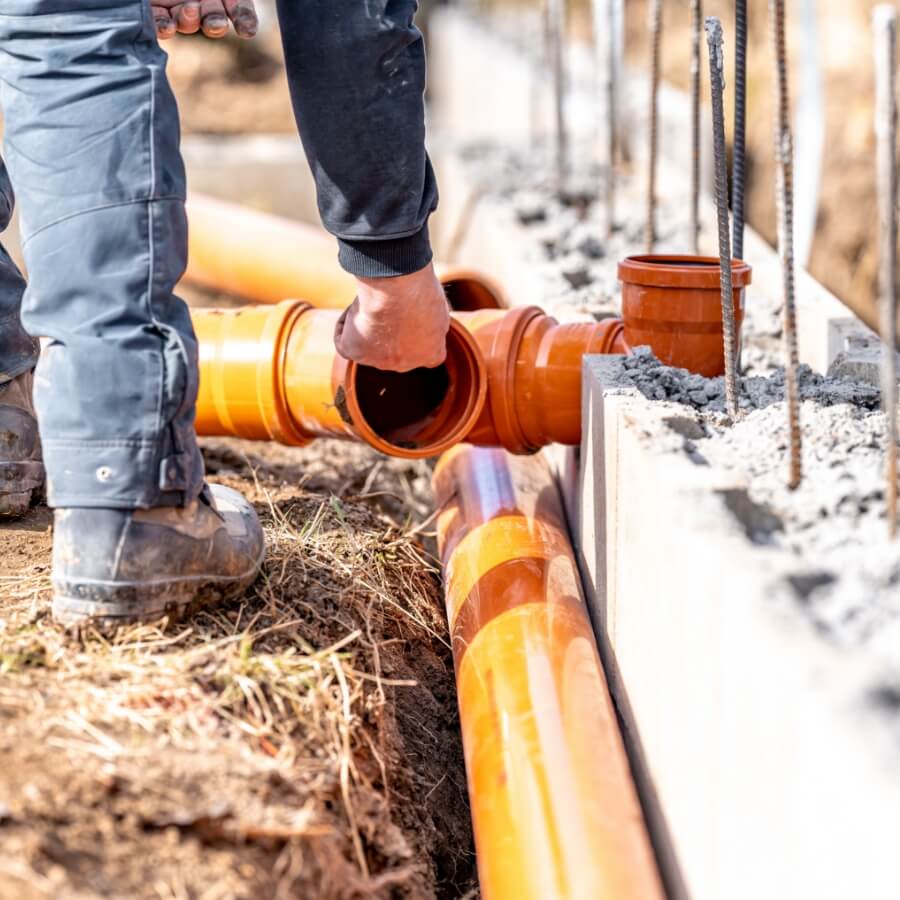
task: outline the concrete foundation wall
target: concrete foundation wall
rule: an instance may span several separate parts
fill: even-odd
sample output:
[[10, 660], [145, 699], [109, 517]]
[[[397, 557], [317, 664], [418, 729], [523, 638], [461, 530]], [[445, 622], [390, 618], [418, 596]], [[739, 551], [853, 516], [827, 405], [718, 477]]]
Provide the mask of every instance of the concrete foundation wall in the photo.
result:
[[622, 716], [672, 893], [697, 898], [886, 898], [896, 896], [900, 867], [893, 837], [900, 826], [900, 791], [893, 735], [857, 702], [869, 673], [813, 634], [805, 620], [772, 604], [772, 585], [795, 564], [787, 555], [750, 544], [722, 495], [744, 485], [666, 449], [664, 440], [649, 436], [667, 416], [684, 415], [684, 408], [651, 403], [610, 384], [610, 359], [595, 357], [587, 361], [584, 386], [585, 433], [582, 449], [577, 542], [616, 701]]

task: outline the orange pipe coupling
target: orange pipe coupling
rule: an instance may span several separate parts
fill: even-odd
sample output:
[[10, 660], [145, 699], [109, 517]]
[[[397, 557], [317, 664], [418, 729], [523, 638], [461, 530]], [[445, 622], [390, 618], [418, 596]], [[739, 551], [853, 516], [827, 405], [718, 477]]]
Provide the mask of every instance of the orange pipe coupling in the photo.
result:
[[488, 900], [661, 900], [663, 893], [584, 600], [558, 492], [549, 469], [541, 457], [513, 457], [499, 450], [458, 447], [441, 457], [434, 474], [434, 489], [439, 504], [438, 541], [445, 574], [446, 603], [455, 661], [461, 723], [482, 896]]
[[385, 372], [341, 359], [334, 348], [333, 333], [341, 311], [315, 309], [300, 301], [285, 301], [275, 306], [248, 307], [234, 310], [193, 310], [192, 317], [199, 343], [200, 381], [196, 418], [197, 432], [202, 435], [225, 435], [301, 446], [320, 436], [361, 439], [383, 453], [412, 459], [436, 455], [463, 440], [483, 410], [487, 386], [482, 357], [473, 337], [456, 321], [450, 327], [447, 362], [437, 369], [419, 369], [406, 373]]
[[458, 314], [458, 318], [474, 336], [485, 359], [488, 378], [488, 401], [482, 414], [467, 439], [471, 443], [484, 446], [501, 446], [514, 454], [530, 453], [551, 443], [574, 445], [581, 442], [581, 386], [583, 357], [588, 354], [626, 353], [621, 319], [608, 319], [593, 323], [574, 323], [560, 324], [537, 307], [521, 307], [507, 311], [490, 310]]
[[[288, 298], [299, 298], [316, 307], [344, 309], [355, 298], [355, 280], [338, 265], [334, 239], [320, 228], [197, 194], [188, 197], [189, 249], [185, 280], [198, 286], [261, 303], [277, 303]], [[452, 309], [463, 310], [500, 307], [506, 305], [500, 288], [481, 274], [462, 268], [438, 264], [437, 269]]]

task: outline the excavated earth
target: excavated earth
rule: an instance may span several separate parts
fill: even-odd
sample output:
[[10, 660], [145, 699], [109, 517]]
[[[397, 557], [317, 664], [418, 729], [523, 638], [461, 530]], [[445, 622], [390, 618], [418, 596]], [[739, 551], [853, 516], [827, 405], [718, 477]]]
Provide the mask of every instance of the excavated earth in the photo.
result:
[[39, 506], [22, 522], [0, 526], [0, 797], [0, 898], [393, 898], [462, 897], [475, 889], [474, 859], [453, 676], [437, 568], [430, 551], [428, 465], [386, 460], [360, 447], [322, 442], [300, 451], [224, 440], [204, 446], [210, 478], [242, 490], [253, 501], [265, 525], [270, 552], [263, 574], [246, 598], [167, 630], [155, 626], [122, 630], [112, 641], [91, 633], [68, 635], [48, 618], [51, 514]]

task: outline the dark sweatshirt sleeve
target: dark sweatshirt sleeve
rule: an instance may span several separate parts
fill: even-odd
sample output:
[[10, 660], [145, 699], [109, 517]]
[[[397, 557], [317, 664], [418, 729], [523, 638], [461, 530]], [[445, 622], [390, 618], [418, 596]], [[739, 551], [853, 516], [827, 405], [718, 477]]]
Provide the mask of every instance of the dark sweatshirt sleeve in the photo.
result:
[[413, 22], [417, 0], [277, 0], [289, 82], [297, 124], [316, 185], [320, 216], [325, 227], [339, 239], [339, 261], [348, 272], [363, 277], [385, 277], [412, 273], [424, 267], [432, 258], [427, 222], [438, 201], [436, 180], [425, 149], [424, 99], [425, 57], [422, 35]]

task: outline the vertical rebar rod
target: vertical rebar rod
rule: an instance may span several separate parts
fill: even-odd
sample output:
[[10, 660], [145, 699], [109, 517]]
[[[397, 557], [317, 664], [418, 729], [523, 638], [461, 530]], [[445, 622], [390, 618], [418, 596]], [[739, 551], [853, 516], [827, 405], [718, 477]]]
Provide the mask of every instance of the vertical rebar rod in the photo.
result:
[[778, 242], [782, 268], [783, 286], [783, 332], [785, 363], [785, 388], [789, 435], [789, 458], [788, 487], [795, 490], [802, 480], [802, 442], [798, 372], [798, 352], [795, 295], [795, 267], [793, 241], [793, 153], [788, 82], [784, 0], [769, 0], [769, 14], [771, 38], [775, 67], [775, 116], [776, 204], [778, 216]]
[[555, 159], [557, 186], [557, 191], [560, 195], [564, 193], [568, 159], [568, 138], [565, 114], [565, 53], [564, 48], [566, 32], [566, 0], [548, 0], [546, 5], [548, 51], [550, 63], [553, 87], [555, 130]]
[[723, 343], [725, 366], [726, 403], [728, 414], [735, 419], [738, 413], [736, 375], [736, 344], [728, 202], [728, 180], [724, 104], [725, 75], [724, 70], [724, 38], [721, 23], [717, 17], [707, 17], [705, 24], [709, 53], [711, 92], [712, 96], [716, 205], [717, 209], [723, 332]]
[[881, 5], [874, 10], [876, 100], [877, 174], [879, 205], [879, 301], [880, 327], [883, 344], [881, 373], [882, 397], [886, 418], [886, 499], [889, 536], [893, 539], [897, 533], [898, 486], [897, 481], [897, 381], [896, 350], [898, 202], [896, 65], [897, 61], [897, 12], [891, 5]]
[[617, 43], [619, 35], [616, 25], [616, 12], [614, 0], [607, 0], [607, 55], [606, 64], [607, 74], [606, 83], [607, 105], [607, 147], [608, 165], [606, 198], [607, 212], [607, 236], [611, 237], [615, 229], [616, 207], [616, 168], [618, 160], [618, 141], [619, 133], [617, 91], [617, 61], [619, 49]]
[[648, 133], [649, 133], [649, 148], [646, 221], [645, 228], [645, 245], [648, 253], [653, 253], [656, 237], [656, 191], [658, 144], [658, 97], [660, 80], [662, 15], [662, 0], [650, 0], [649, 16], [649, 27], [651, 39], [651, 70]]
[[732, 179], [733, 256], [737, 259], [743, 259], [743, 250], [745, 223], [746, 167], [746, 94], [748, 28], [747, 11], [747, 0], [735, 0], [735, 92]]
[[702, 0], [691, 0], [691, 58], [690, 69], [691, 91], [691, 182], [690, 232], [691, 252], [695, 255], [699, 255], [699, 237], [700, 231], [699, 214], [701, 159], [701, 146], [700, 142], [701, 132], [701, 52], [703, 21]]

